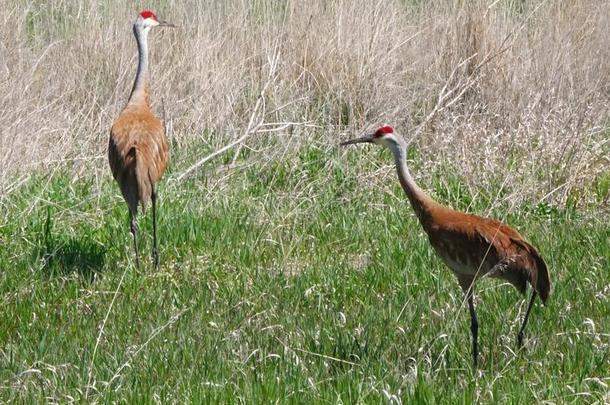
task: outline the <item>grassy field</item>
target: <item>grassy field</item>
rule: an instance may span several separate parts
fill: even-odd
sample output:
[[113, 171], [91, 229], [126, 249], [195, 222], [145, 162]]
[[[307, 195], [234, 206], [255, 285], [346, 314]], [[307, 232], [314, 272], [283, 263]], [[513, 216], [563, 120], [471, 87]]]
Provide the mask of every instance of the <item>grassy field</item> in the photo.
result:
[[[605, 0], [416, 1], [320, 0], [309, 1], [239, 0], [122, 2], [17, 0], [0, 7], [0, 301], [0, 402], [251, 403], [610, 403], [610, 100], [610, 3]], [[517, 353], [515, 339], [527, 302], [510, 285], [483, 279], [476, 289], [479, 320], [480, 368], [471, 367], [469, 315], [455, 278], [433, 252], [399, 186], [389, 152], [375, 147], [340, 149], [338, 143], [387, 121], [413, 144], [408, 157], [415, 179], [436, 199], [457, 209], [506, 220], [540, 249], [549, 266], [553, 288], [547, 307], [535, 304], [527, 330], [525, 349]], [[160, 271], [151, 268], [151, 215], [140, 218], [142, 270], [135, 268], [125, 205], [106, 165], [108, 128], [124, 104], [135, 73], [136, 49], [130, 26], [138, 10], [147, 7], [180, 27], [151, 34], [152, 108], [165, 119], [173, 160], [160, 185]]]
[[[172, 401], [321, 402], [504, 402], [608, 402], [610, 351], [610, 251], [608, 247], [609, 223], [604, 219], [548, 206], [522, 206], [505, 216], [506, 205], [491, 213], [514, 224], [540, 248], [548, 262], [554, 285], [548, 306], [535, 305], [527, 334], [525, 352], [515, 353], [515, 338], [526, 304], [515, 290], [494, 280], [482, 281], [478, 289], [482, 363], [477, 371], [471, 367], [468, 314], [453, 276], [432, 252], [394, 177], [389, 154], [375, 149], [342, 151], [318, 143], [299, 150], [291, 160], [269, 162], [263, 167], [243, 165], [221, 177], [223, 158], [200, 174], [218, 179], [208, 183], [167, 181], [163, 186], [160, 214], [161, 270], [154, 272], [149, 259], [140, 273], [134, 267], [125, 206], [109, 178], [71, 181], [64, 176], [37, 176], [4, 203], [0, 236], [2, 240], [0, 292], [4, 309], [0, 316], [0, 397], [4, 401], [82, 400]], [[486, 196], [471, 197], [453, 178], [453, 186], [437, 188], [436, 197], [458, 207], [486, 213]], [[150, 251], [150, 218], [141, 221], [144, 253], [146, 259]], [[388, 187], [370, 186], [378, 179]]]

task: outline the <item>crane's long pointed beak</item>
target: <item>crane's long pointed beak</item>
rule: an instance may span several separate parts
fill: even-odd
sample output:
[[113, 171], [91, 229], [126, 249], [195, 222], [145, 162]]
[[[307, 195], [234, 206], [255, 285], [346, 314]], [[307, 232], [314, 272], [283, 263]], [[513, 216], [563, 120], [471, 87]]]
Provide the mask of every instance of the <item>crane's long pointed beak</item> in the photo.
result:
[[372, 143], [374, 138], [374, 134], [369, 134], [364, 136], [346, 141], [340, 143], [340, 146], [344, 146], [352, 144], [363, 143]]
[[177, 26], [173, 24], [165, 21], [159, 21], [159, 22], [158, 26], [163, 27], [169, 27], [174, 28]]

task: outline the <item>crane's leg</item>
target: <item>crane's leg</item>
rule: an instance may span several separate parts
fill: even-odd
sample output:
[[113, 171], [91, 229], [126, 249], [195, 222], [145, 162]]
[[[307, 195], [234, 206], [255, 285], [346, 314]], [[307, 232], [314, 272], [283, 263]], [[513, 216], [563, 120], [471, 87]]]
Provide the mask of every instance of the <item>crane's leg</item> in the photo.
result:
[[130, 210], [130, 226], [131, 232], [133, 236], [134, 249], [135, 253], [135, 260], [137, 269], [139, 270], [140, 266], [139, 267], [139, 262], [137, 242], [137, 223], [136, 214], [134, 213]]
[[473, 297], [472, 288], [470, 288], [467, 293], [468, 304], [470, 313], [471, 321], [472, 344], [472, 348], [473, 362], [475, 369], [478, 363], [478, 322], [476, 313], [473, 301]]
[[472, 345], [472, 350], [473, 362], [475, 369], [478, 364], [478, 321], [474, 305], [473, 298], [473, 293], [475, 278], [470, 276], [460, 275], [456, 274], [459, 284], [463, 291], [468, 302], [471, 321]]
[[156, 200], [157, 194], [153, 184], [151, 196], [152, 206], [153, 228], [153, 245], [152, 254], [153, 264], [156, 270], [160, 269], [159, 268], [159, 255], [157, 242], [156, 219]]
[[524, 318], [523, 323], [520, 329], [518, 334], [517, 339], [518, 348], [520, 349], [522, 346], [524, 334], [524, 331], [526, 327], [531, 309], [532, 309], [534, 301], [537, 295], [537, 292], [533, 289], [531, 298], [527, 309]]

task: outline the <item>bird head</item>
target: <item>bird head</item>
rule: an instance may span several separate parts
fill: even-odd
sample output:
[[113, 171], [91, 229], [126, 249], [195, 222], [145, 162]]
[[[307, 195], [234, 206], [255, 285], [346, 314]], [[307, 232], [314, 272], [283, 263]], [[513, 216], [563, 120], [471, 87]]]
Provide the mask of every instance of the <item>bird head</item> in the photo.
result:
[[340, 145], [343, 146], [360, 143], [373, 143], [383, 145], [391, 148], [396, 146], [400, 146], [403, 144], [402, 140], [395, 134], [393, 128], [388, 125], [383, 125], [374, 132], [363, 136], [358, 138], [352, 139], [341, 143]]
[[138, 17], [135, 22], [135, 25], [138, 26], [147, 31], [151, 28], [160, 26], [169, 27], [176, 27], [172, 24], [164, 21], [160, 21], [157, 17], [155, 13], [149, 10], [144, 10], [139, 13]]

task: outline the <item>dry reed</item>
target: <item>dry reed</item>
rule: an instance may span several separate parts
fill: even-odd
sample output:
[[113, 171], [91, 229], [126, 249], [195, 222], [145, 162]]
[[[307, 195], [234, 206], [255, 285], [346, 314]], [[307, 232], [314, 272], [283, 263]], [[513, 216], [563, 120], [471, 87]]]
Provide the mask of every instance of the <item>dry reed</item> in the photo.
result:
[[[562, 204], [591, 187], [610, 171], [610, 132], [608, 118], [610, 99], [610, 3], [604, 0], [578, 1], [344, 1], [211, 1], [204, 3], [188, 0], [179, 2], [153, 1], [150, 5], [160, 16], [180, 25], [180, 29], [155, 32], [151, 37], [153, 107], [160, 112], [162, 99], [170, 118], [175, 146], [197, 141], [218, 149], [247, 133], [252, 109], [265, 86], [264, 111], [258, 129], [278, 129], [248, 142], [267, 142], [270, 137], [295, 137], [292, 145], [323, 138], [334, 144], [337, 133], [355, 132], [386, 122], [394, 124], [407, 138], [413, 137], [425, 157], [426, 170], [419, 173], [421, 178], [451, 166], [475, 189], [494, 182], [515, 185], [514, 203], [528, 197]], [[136, 47], [129, 27], [140, 6], [118, 1], [20, 1], [0, 6], [0, 188], [6, 195], [35, 170], [73, 163], [74, 176], [90, 176], [92, 171], [106, 170], [105, 153], [109, 126], [125, 102], [135, 71]], [[191, 156], [193, 161], [206, 156]]]

